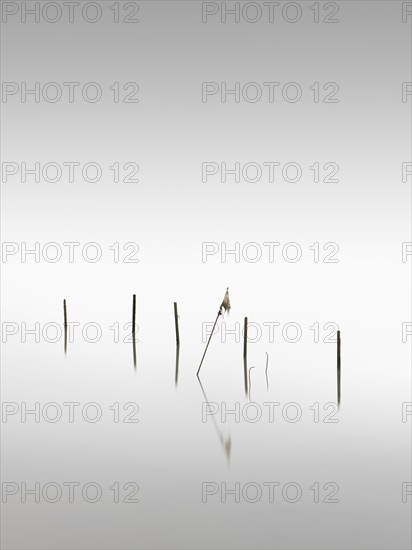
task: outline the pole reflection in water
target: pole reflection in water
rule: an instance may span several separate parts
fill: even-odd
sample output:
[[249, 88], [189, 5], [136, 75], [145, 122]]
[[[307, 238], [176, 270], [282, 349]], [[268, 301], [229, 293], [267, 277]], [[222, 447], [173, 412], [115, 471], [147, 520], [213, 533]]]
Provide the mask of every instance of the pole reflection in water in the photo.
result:
[[249, 378], [248, 389], [248, 396], [250, 402], [251, 388], [251, 370], [255, 368], [255, 366], [251, 366], [248, 373]]
[[[214, 426], [229, 463], [230, 463], [231, 445], [230, 433], [226, 440], [224, 434], [220, 431], [213, 414], [211, 415]], [[208, 407], [210, 404], [202, 384], [199, 377], [198, 378], [199, 384], [204, 397]]]
[[175, 385], [177, 388], [178, 383], [179, 369], [179, 360], [180, 348], [180, 344], [177, 344], [176, 347], [176, 352], [175, 371]]

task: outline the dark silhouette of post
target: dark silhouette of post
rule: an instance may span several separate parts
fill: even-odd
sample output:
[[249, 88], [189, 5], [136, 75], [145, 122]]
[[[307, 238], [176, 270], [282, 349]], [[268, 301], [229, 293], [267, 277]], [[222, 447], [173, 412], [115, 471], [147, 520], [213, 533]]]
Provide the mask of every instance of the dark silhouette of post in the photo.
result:
[[177, 304], [178, 303], [174, 302], [174, 313], [175, 325], [176, 341], [176, 345], [179, 346], [180, 344], [179, 330], [178, 317], [178, 313]]
[[197, 376], [199, 376], [199, 373], [204, 359], [209, 345], [212, 337], [218, 320], [221, 313], [220, 308], [219, 310], [215, 321], [210, 335], [205, 349], [203, 355], [197, 372]]
[[132, 335], [133, 357], [134, 367], [135, 369], [137, 364], [136, 349], [136, 296], [137, 295], [133, 294], [132, 315]]
[[199, 378], [199, 373], [204, 359], [209, 345], [215, 329], [219, 316], [223, 315], [226, 311], [229, 313], [231, 306], [229, 296], [229, 287], [227, 287], [223, 300], [219, 308], [217, 316], [215, 321], [209, 338], [204, 352], [198, 369], [196, 374]]
[[244, 373], [244, 378], [245, 394], [247, 397], [248, 393], [248, 380], [247, 359], [247, 341], [248, 323], [248, 319], [246, 316], [244, 319], [244, 342], [243, 351]]
[[68, 333], [67, 328], [68, 328], [67, 321], [67, 312], [66, 299], [63, 300], [64, 320], [64, 349], [65, 355], [67, 352], [67, 337]]
[[174, 302], [174, 317], [175, 323], [176, 345], [176, 352], [175, 373], [175, 385], [177, 386], [178, 382], [179, 366], [180, 342], [179, 330], [178, 315], [177, 302]]
[[337, 332], [337, 399], [338, 407], [340, 407], [341, 397], [341, 337], [339, 329]]

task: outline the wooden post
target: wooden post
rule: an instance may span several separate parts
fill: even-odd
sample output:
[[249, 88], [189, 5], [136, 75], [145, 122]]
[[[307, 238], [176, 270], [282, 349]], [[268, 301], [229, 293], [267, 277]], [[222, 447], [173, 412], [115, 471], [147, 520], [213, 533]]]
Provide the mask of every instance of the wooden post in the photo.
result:
[[67, 320], [67, 312], [66, 299], [63, 300], [64, 318], [64, 352], [67, 353], [67, 338], [68, 332], [67, 327], [68, 329]]
[[337, 334], [337, 397], [338, 407], [340, 406], [341, 396], [341, 339], [340, 332], [338, 329]]
[[243, 351], [244, 373], [244, 378], [245, 394], [247, 397], [248, 393], [248, 381], [247, 360], [247, 341], [248, 323], [248, 319], [246, 316], [244, 319], [244, 342]]
[[221, 314], [220, 308], [217, 315], [217, 316], [210, 335], [208, 341], [203, 355], [197, 372], [197, 376], [199, 376], [199, 373], [204, 359], [209, 345], [216, 326], [218, 319]]
[[132, 315], [132, 339], [133, 353], [133, 357], [134, 367], [136, 368], [137, 361], [136, 354], [136, 341], [135, 337], [136, 319], [136, 296], [137, 295], [133, 294]]
[[174, 304], [174, 313], [175, 325], [176, 341], [176, 345], [179, 346], [180, 344], [179, 330], [178, 315], [177, 303], [175, 301]]
[[177, 304], [178, 303], [174, 302], [174, 317], [175, 323], [176, 345], [176, 351], [175, 372], [175, 383], [176, 387], [178, 385], [179, 365], [180, 343], [179, 329]]

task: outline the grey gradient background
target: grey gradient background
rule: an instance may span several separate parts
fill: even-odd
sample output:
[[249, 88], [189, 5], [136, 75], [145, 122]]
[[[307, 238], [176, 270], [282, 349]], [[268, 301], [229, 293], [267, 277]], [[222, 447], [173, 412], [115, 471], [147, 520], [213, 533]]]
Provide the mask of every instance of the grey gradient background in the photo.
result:
[[[94, 320], [104, 326], [102, 340], [94, 345], [77, 338], [64, 357], [62, 340], [55, 344], [11, 337], [2, 347], [2, 400], [17, 402], [99, 402], [106, 412], [101, 422], [21, 423], [17, 415], [2, 423], [2, 481], [29, 482], [96, 481], [106, 488], [114, 482], [136, 481], [140, 485], [139, 504], [115, 504], [107, 489], [100, 503], [22, 503], [18, 494], [2, 506], [2, 547], [13, 549], [147, 548], [406, 549], [411, 545], [411, 497], [402, 504], [402, 482], [411, 482], [410, 458], [411, 420], [402, 424], [402, 402], [410, 401], [410, 342], [402, 343], [402, 322], [411, 322], [409, 282], [411, 260], [402, 264], [402, 242], [410, 240], [410, 182], [402, 183], [401, 164], [410, 161], [410, 118], [412, 98], [402, 103], [402, 82], [411, 80], [411, 26], [402, 22], [402, 1], [340, 1], [337, 24], [313, 23], [312, 2], [301, 1], [302, 20], [292, 25], [277, 15], [274, 23], [221, 22], [218, 15], [202, 24], [202, 3], [197, 1], [139, 2], [139, 24], [114, 24], [107, 2], [100, 2], [104, 17], [94, 25], [77, 18], [74, 23], [21, 22], [18, 14], [2, 24], [2, 80], [9, 82], [98, 82], [106, 88], [101, 102], [22, 103], [17, 95], [2, 104], [2, 162], [97, 162], [105, 166], [132, 161], [140, 164], [139, 183], [114, 183], [107, 167], [100, 182], [21, 183], [17, 175], [2, 183], [2, 240], [17, 242], [99, 242], [105, 252], [101, 261], [91, 265], [78, 256], [74, 263], [21, 262], [17, 255], [3, 263], [2, 322], [62, 322], [62, 299], [67, 298], [69, 319], [83, 324]], [[195, 375], [203, 349], [202, 322], [212, 321], [228, 284], [233, 306], [227, 323], [258, 322], [298, 322], [305, 330], [299, 343], [269, 342], [266, 333], [259, 342], [249, 344], [249, 364], [252, 370], [252, 401], [298, 402], [305, 414], [297, 424], [275, 421], [217, 423], [225, 438], [232, 438], [229, 463], [211, 421], [201, 422], [203, 396]], [[213, 337], [201, 376], [209, 401], [244, 404], [242, 343]], [[201, 162], [298, 162], [306, 168], [301, 182], [201, 182]], [[221, 503], [219, 495], [202, 504], [201, 484], [205, 482], [298, 482], [304, 489], [301, 502]], [[281, 100], [222, 104], [217, 97], [201, 102], [201, 82], [300, 82], [304, 97], [295, 105]], [[275, 262], [220, 262], [218, 255], [202, 263], [203, 242], [299, 242], [303, 249], [302, 261], [287, 264], [278, 253]], [[336, 401], [335, 344], [314, 343], [309, 325], [336, 321], [342, 332], [342, 405], [337, 424], [314, 423], [308, 406]], [[109, 325], [131, 321], [131, 294], [137, 293], [138, 365], [134, 373], [130, 344], [114, 343]], [[136, 81], [140, 87], [138, 104], [114, 103], [107, 89], [113, 82]], [[138, 402], [139, 424], [113, 423], [107, 409], [113, 402]], [[315, 504], [308, 487], [316, 481], [339, 483], [339, 504]], [[339, 183], [314, 183], [307, 167], [318, 161], [339, 163]], [[339, 83], [339, 104], [314, 103], [308, 85], [333, 81]], [[139, 244], [139, 264], [114, 263], [108, 246], [132, 241]], [[339, 264], [314, 263], [309, 245], [333, 241], [339, 244]], [[179, 386], [175, 388], [173, 300], [179, 305], [181, 342]], [[264, 380], [265, 352], [269, 352], [269, 393]]]

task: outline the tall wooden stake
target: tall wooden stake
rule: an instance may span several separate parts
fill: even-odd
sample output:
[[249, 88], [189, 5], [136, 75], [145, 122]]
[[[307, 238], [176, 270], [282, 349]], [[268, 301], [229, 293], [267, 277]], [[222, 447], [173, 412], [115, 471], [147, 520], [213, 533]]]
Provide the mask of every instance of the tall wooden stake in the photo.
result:
[[136, 354], [136, 340], [135, 336], [136, 328], [136, 296], [137, 295], [133, 294], [132, 316], [132, 339], [133, 353], [133, 357], [134, 367], [136, 368], [137, 361]]
[[245, 394], [247, 397], [248, 393], [248, 381], [247, 360], [247, 339], [248, 323], [248, 319], [246, 316], [244, 319], [244, 342], [243, 351], [244, 373], [244, 378]]
[[175, 385], [177, 386], [178, 382], [179, 366], [180, 342], [179, 330], [178, 317], [178, 313], [177, 304], [178, 303], [174, 302], [174, 316], [175, 322], [176, 344], [176, 352], [175, 373]]
[[338, 329], [337, 334], [337, 399], [338, 407], [340, 407], [341, 395], [341, 341], [340, 332]]
[[197, 372], [197, 376], [199, 376], [199, 373], [205, 356], [209, 345], [216, 326], [218, 319], [221, 314], [220, 308], [219, 310], [215, 321], [210, 335], [208, 341], [203, 355]]
[[177, 304], [178, 303], [174, 302], [174, 313], [175, 325], [176, 341], [176, 345], [179, 346], [180, 344], [179, 330], [178, 317], [178, 313]]
[[68, 329], [67, 320], [67, 312], [66, 299], [63, 300], [64, 318], [64, 352], [67, 353], [67, 338], [68, 332], [67, 327]]

